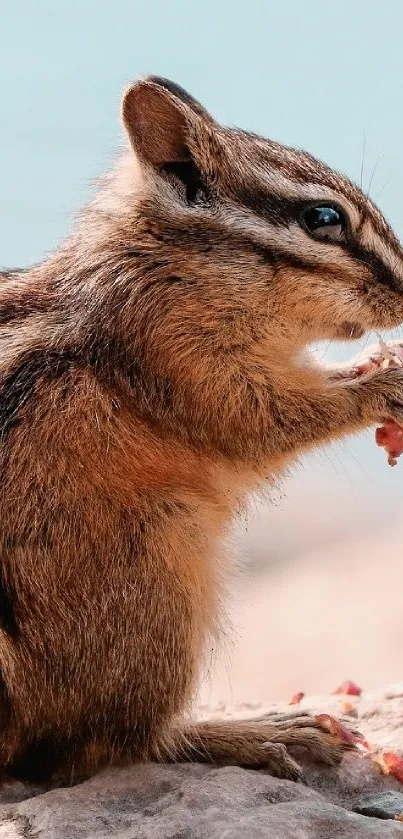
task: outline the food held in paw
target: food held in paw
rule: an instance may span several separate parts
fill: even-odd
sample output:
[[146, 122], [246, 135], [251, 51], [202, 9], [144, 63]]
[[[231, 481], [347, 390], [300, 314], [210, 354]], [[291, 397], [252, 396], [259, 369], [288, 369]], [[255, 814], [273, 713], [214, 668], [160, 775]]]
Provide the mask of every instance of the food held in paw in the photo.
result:
[[[378, 369], [386, 369], [392, 367], [403, 367], [403, 344], [399, 343], [393, 343], [387, 344], [380, 339], [379, 347], [372, 352], [369, 358], [358, 363], [354, 368], [355, 375], [360, 376], [376, 371]], [[375, 438], [377, 445], [385, 449], [388, 456], [388, 462], [390, 466], [396, 466], [397, 460], [403, 452], [403, 428], [391, 419], [387, 419], [376, 431]]]
[[403, 429], [392, 420], [386, 420], [382, 426], [376, 429], [375, 438], [377, 445], [384, 448], [388, 455], [388, 462], [390, 466], [394, 466], [397, 464], [397, 460], [403, 452]]

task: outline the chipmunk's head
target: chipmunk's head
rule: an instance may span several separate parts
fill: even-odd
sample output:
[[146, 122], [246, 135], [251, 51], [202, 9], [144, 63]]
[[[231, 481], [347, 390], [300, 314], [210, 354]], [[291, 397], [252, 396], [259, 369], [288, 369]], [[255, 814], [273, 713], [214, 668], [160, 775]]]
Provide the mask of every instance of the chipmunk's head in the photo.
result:
[[[194, 320], [200, 328], [215, 330], [216, 342], [223, 335], [228, 345], [241, 342], [239, 324], [249, 336], [259, 336], [276, 325], [295, 341], [357, 338], [367, 330], [393, 328], [403, 321], [403, 249], [381, 213], [356, 185], [310, 155], [242, 131], [220, 127], [199, 103], [172, 82], [152, 77], [131, 86], [123, 100], [123, 122], [140, 167], [137, 195], [148, 233], [157, 241], [160, 257], [166, 266], [166, 308], [182, 316], [182, 332], [186, 318]], [[160, 282], [160, 299], [164, 296], [164, 282]], [[189, 306], [184, 310], [185, 289]]]

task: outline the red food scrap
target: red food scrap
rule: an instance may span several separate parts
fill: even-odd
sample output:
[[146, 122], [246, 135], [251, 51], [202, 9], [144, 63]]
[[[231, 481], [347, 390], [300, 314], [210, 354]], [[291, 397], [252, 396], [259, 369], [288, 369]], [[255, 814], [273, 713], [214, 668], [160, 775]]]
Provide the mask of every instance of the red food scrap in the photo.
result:
[[373, 759], [379, 764], [384, 774], [390, 774], [393, 776], [403, 784], [403, 758], [394, 752], [382, 752]]
[[322, 713], [316, 716], [316, 720], [329, 730], [329, 732], [337, 737], [343, 743], [355, 745], [357, 738], [340, 721], [336, 718], [326, 713]]
[[334, 692], [334, 694], [343, 694], [347, 695], [360, 696], [362, 692], [361, 688], [351, 680], [345, 680]]
[[289, 705], [299, 704], [304, 697], [305, 693], [301, 691], [299, 692], [298, 692], [294, 695], [293, 696], [289, 703]]
[[321, 713], [314, 718], [331, 733], [338, 738], [340, 742], [353, 747], [359, 747], [365, 750], [370, 750], [371, 747], [367, 740], [353, 733], [338, 719], [326, 713]]

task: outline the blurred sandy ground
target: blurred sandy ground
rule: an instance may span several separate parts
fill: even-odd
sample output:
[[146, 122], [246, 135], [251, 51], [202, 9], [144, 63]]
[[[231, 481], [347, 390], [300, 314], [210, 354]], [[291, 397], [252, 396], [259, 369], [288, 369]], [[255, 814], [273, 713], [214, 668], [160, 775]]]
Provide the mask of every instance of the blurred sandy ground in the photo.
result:
[[331, 691], [349, 677], [368, 689], [403, 680], [403, 517], [401, 513], [403, 494], [403, 460], [393, 469], [387, 466], [383, 451], [376, 448], [372, 434], [356, 438], [308, 458], [282, 487], [283, 497], [274, 497], [272, 503], [254, 502], [248, 524], [239, 523], [230, 544], [235, 563], [238, 558], [242, 567], [231, 586], [228, 607], [232, 628], [228, 628], [224, 648], [215, 651], [209, 677], [202, 682], [201, 701], [208, 703], [254, 701], [265, 703], [274, 699], [286, 699], [299, 690], [315, 693]]

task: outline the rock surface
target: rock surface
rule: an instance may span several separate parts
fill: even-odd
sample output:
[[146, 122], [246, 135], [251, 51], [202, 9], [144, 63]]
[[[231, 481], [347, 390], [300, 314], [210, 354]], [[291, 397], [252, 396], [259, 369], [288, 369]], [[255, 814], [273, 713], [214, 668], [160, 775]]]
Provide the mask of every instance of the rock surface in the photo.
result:
[[402, 816], [403, 812], [403, 793], [392, 790], [385, 790], [387, 791], [378, 792], [368, 796], [363, 799], [359, 799], [353, 806], [353, 811], [368, 816], [372, 816], [384, 819], [392, 819], [396, 816]]
[[[340, 767], [306, 766], [308, 786], [272, 778], [264, 772], [231, 767], [220, 768], [200, 765], [138, 765], [123, 769], [110, 769], [70, 789], [56, 788], [48, 790], [11, 781], [3, 784], [0, 790], [0, 839], [117, 839], [330, 839], [403, 838], [403, 821], [396, 820], [401, 800], [403, 810], [403, 785], [391, 776], [384, 776], [371, 756], [346, 755]], [[384, 692], [357, 697], [316, 697], [302, 700], [300, 708], [335, 714], [348, 713], [355, 724], [371, 742], [383, 748], [403, 751], [403, 685]], [[213, 708], [213, 716], [243, 716], [256, 714], [256, 708]], [[365, 809], [369, 801], [370, 812], [379, 812], [380, 817], [368, 816], [353, 810]], [[285, 710], [287, 706], [277, 705], [275, 710]]]

